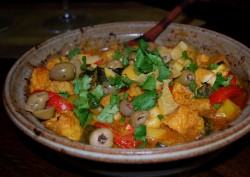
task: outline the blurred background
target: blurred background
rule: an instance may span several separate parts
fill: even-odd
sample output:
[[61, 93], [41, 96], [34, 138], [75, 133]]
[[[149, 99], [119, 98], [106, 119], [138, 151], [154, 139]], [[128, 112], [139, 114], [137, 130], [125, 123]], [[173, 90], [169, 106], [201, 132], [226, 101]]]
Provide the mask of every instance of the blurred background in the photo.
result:
[[[62, 4], [63, 0], [39, 0], [35, 1], [29, 0], [10, 0], [1, 2], [0, 9], [0, 58], [17, 58], [30, 48], [35, 45], [57, 34], [45, 29], [45, 21], [62, 15], [63, 11]], [[249, 33], [250, 29], [250, 0], [198, 0], [192, 5], [187, 7], [182, 14], [183, 15], [174, 22], [183, 23], [199, 26], [219, 32], [229, 36], [239, 41], [248, 46], [250, 46], [250, 37]], [[151, 20], [158, 21], [168, 12], [182, 0], [162, 0], [146, 1], [140, 0], [128, 1], [122, 0], [118, 1], [112, 0], [107, 1], [99, 0], [69, 0], [69, 12], [75, 15], [84, 16], [88, 16], [90, 21], [85, 25], [93, 25], [121, 21]]]

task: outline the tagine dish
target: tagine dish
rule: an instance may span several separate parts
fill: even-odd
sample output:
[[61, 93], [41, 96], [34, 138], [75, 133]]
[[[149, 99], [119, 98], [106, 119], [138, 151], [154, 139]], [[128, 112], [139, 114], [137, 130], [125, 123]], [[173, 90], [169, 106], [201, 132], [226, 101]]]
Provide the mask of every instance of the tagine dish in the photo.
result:
[[88, 41], [83, 41], [77, 45], [68, 43], [59, 51], [45, 59], [39, 66], [33, 66], [32, 74], [28, 80], [27, 98], [24, 110], [34, 115], [34, 119], [39, 119], [46, 128], [56, 134], [81, 143], [108, 148], [155, 148], [166, 147], [183, 144], [194, 141], [198, 141], [225, 128], [240, 115], [247, 101], [247, 95], [242, 82], [231, 69], [225, 56], [217, 53], [210, 55], [206, 54], [186, 41], [181, 40], [174, 46], [162, 45], [141, 40], [136, 45], [129, 45], [125, 43], [118, 43], [103, 47], [89, 47]]

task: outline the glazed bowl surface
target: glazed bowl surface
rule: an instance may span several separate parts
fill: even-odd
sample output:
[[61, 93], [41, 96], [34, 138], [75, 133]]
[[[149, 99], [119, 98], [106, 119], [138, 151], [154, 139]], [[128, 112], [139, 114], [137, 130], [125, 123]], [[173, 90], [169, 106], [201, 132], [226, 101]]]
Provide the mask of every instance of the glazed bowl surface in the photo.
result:
[[[18, 59], [9, 72], [5, 82], [3, 95], [5, 107], [10, 118], [19, 129], [36, 141], [60, 153], [81, 159], [99, 162], [119, 164], [142, 164], [165, 163], [193, 158], [208, 154], [221, 149], [241, 138], [250, 131], [250, 109], [249, 100], [241, 115], [226, 129], [200, 140], [189, 143], [164, 148], [146, 149], [133, 149], [101, 148], [73, 141], [55, 134], [45, 128], [42, 123], [24, 110], [24, 105], [27, 98], [26, 92], [27, 84], [32, 72], [32, 66], [37, 66], [49, 56], [61, 50], [66, 43], [73, 43], [77, 44], [84, 40], [95, 41], [126, 41], [138, 37], [152, 27], [157, 22], [127, 22], [104, 24], [88, 27], [86, 27], [58, 35], [34, 47], [28, 51]], [[199, 27], [173, 23], [159, 36], [155, 42], [164, 45], [175, 45], [182, 40], [187, 41], [207, 54], [211, 54], [218, 53], [224, 55], [228, 60], [232, 70], [245, 82], [246, 88], [249, 92], [250, 67], [250, 49], [239, 42], [222, 34]]]

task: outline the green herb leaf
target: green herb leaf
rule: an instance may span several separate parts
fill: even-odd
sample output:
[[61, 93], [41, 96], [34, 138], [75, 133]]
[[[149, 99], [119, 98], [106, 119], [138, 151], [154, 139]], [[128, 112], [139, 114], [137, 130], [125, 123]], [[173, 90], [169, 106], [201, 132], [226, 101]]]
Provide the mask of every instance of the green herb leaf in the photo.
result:
[[87, 90], [91, 87], [90, 83], [91, 84], [92, 77], [91, 79], [90, 77], [86, 75], [85, 74], [83, 78], [77, 78], [72, 81], [72, 82], [74, 86], [74, 92], [75, 94], [79, 94], [81, 90]]
[[213, 85], [213, 89], [216, 90], [220, 87], [223, 86], [225, 87], [230, 85], [231, 80], [233, 77], [234, 76], [230, 76], [226, 78], [223, 77], [222, 73], [217, 73], [216, 78], [216, 79]]
[[90, 111], [83, 109], [74, 109], [74, 112], [76, 116], [79, 120], [80, 121], [80, 125], [83, 127], [86, 127], [91, 119], [92, 119], [92, 114], [88, 112]]
[[97, 85], [97, 87], [91, 92], [99, 101], [104, 95], [103, 89], [101, 85]]
[[68, 99], [69, 95], [67, 92], [61, 92], [57, 94], [66, 99]]
[[219, 65], [217, 63], [214, 63], [210, 64], [207, 68], [208, 70], [212, 70], [217, 69]]
[[109, 104], [110, 105], [107, 105], [97, 117], [97, 119], [101, 122], [107, 123], [111, 123], [113, 122], [114, 114], [119, 110], [117, 105], [113, 105]]
[[195, 92], [197, 88], [197, 85], [194, 80], [192, 80], [189, 85], [189, 87], [190, 91]]
[[159, 114], [158, 113], [157, 118], [161, 119], [160, 120], [164, 118], [165, 117], [161, 114]]
[[144, 125], [139, 125], [135, 130], [134, 135], [136, 140], [139, 140], [142, 141], [140, 140], [145, 141], [146, 139], [146, 126]]
[[114, 56], [113, 55], [113, 60], [117, 60], [121, 58], [123, 55], [122, 53], [116, 50]]
[[155, 90], [156, 86], [155, 76], [156, 75], [153, 74], [149, 75], [146, 79], [146, 80], [142, 86], [143, 89], [146, 90], [150, 90], [148, 91], [153, 90]]
[[71, 59], [75, 56], [81, 53], [81, 50], [79, 48], [75, 48], [71, 50], [70, 50], [68, 54], [68, 58]]
[[86, 71], [87, 69], [86, 60], [87, 60], [86, 56], [83, 56], [82, 59], [83, 63], [81, 67], [82, 72], [83, 71]]
[[159, 66], [159, 75], [157, 79], [161, 82], [166, 79], [170, 77], [171, 73], [169, 69], [164, 66]]
[[135, 97], [132, 101], [133, 106], [134, 110], [148, 110], [154, 107], [156, 103], [157, 95], [155, 90], [151, 90], [153, 91], [147, 91], [140, 95]]

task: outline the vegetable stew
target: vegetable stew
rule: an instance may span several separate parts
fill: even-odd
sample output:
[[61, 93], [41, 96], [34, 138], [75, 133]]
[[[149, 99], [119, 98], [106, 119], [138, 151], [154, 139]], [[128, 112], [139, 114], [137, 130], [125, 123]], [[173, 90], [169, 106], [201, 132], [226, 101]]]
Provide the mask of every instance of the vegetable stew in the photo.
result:
[[231, 122], [239, 116], [246, 103], [247, 95], [240, 80], [231, 70], [225, 57], [221, 55], [208, 56], [192, 45], [185, 41], [181, 41], [175, 46], [165, 46], [150, 42], [150, 43], [140, 40], [137, 44], [130, 46], [125, 44], [117, 43], [104, 48], [88, 48], [88, 40], [78, 45], [68, 44], [58, 53], [50, 57], [41, 65], [34, 67], [29, 84], [29, 96], [26, 102], [25, 110], [32, 113], [36, 118], [40, 119], [44, 126], [59, 135], [77, 141], [95, 146], [111, 148], [155, 148], [171, 146], [199, 140], [217, 131], [227, 128]]

